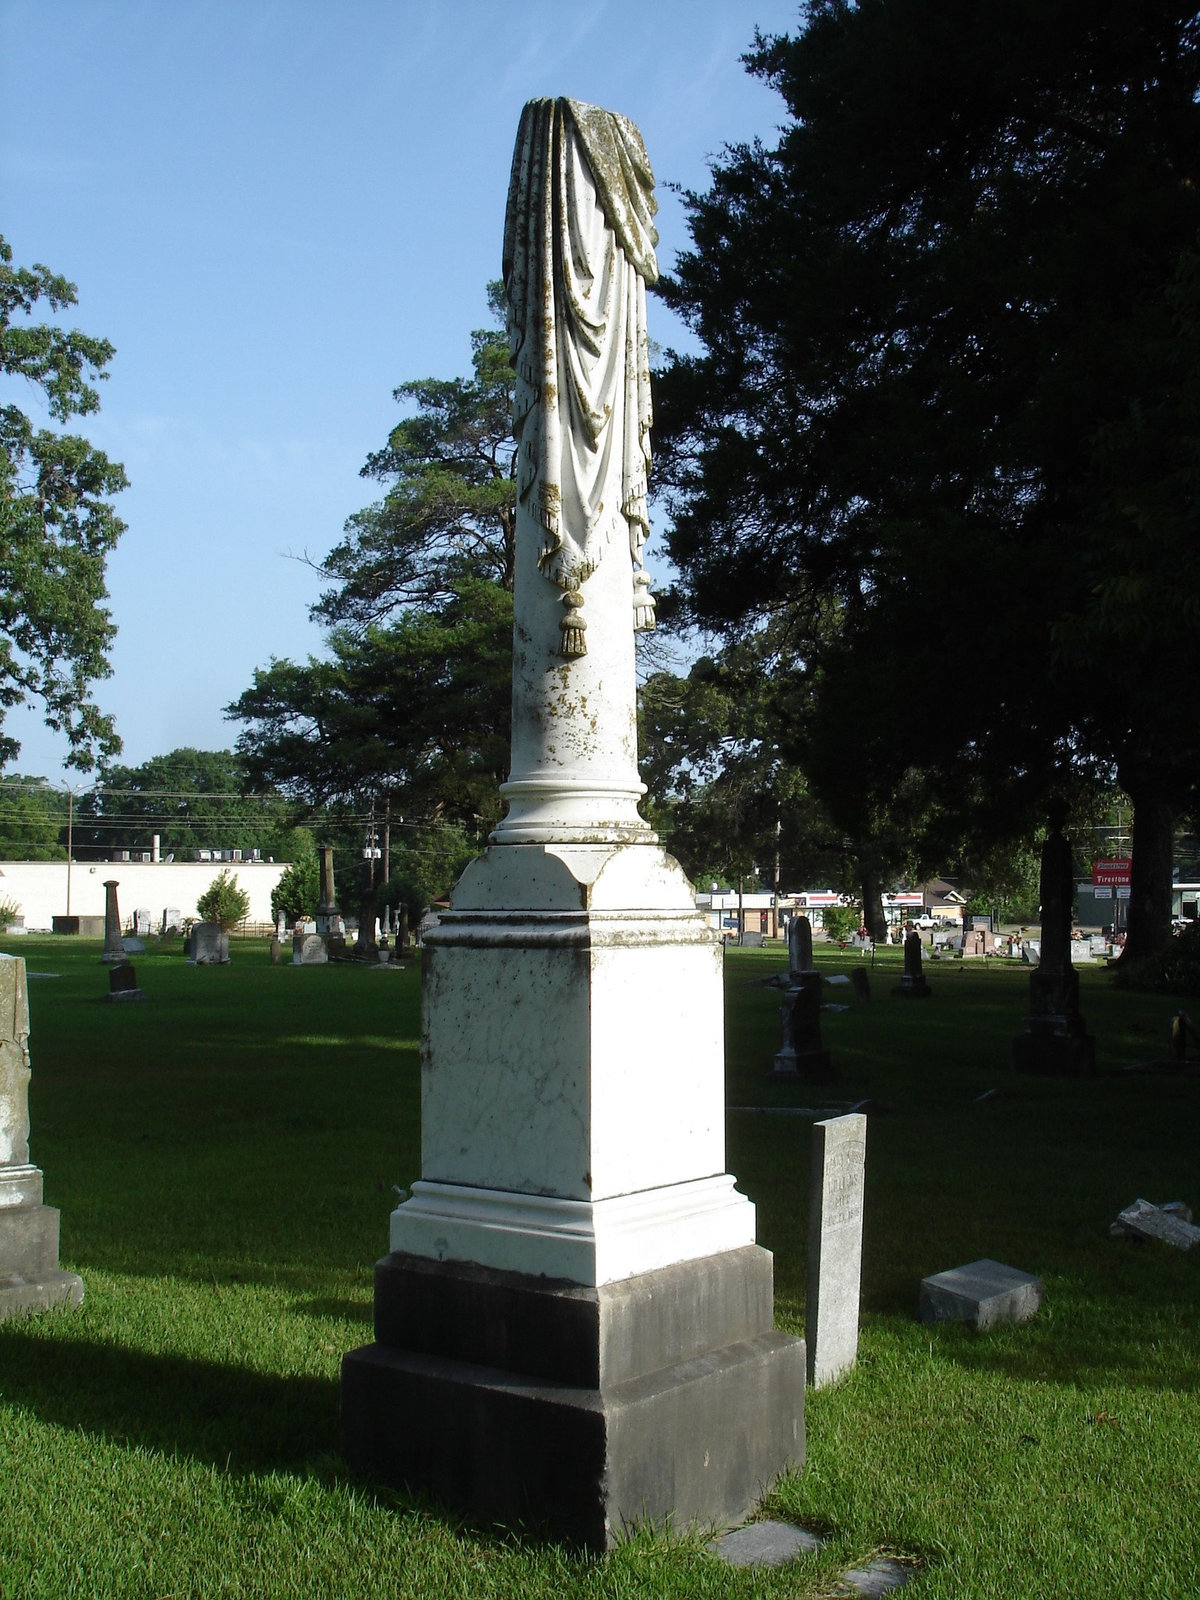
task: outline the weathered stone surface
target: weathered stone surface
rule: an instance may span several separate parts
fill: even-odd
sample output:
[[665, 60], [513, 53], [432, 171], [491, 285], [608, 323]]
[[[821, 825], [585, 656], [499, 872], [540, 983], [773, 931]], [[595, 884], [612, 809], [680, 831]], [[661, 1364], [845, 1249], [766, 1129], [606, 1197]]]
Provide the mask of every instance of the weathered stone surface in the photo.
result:
[[869, 1597], [878, 1597], [889, 1593], [908, 1583], [915, 1574], [915, 1568], [892, 1560], [880, 1559], [870, 1563], [865, 1567], [848, 1570], [840, 1574], [839, 1581], [858, 1595]]
[[[803, 1461], [804, 1342], [773, 1331], [757, 1267], [737, 1273], [709, 1258], [754, 1248], [754, 1209], [725, 1171], [721, 948], [684, 877], [638, 812], [635, 631], [653, 622], [641, 561], [649, 419], [644, 284], [656, 275], [649, 226], [652, 180], [637, 131], [624, 118], [565, 99], [532, 101], [522, 117], [506, 224], [505, 258], [516, 383], [513, 426], [517, 441], [512, 744], [506, 815], [439, 915], [423, 918], [422, 1176], [391, 1218], [392, 1251], [421, 1259], [380, 1272], [377, 1342], [344, 1360], [343, 1449], [357, 1468], [447, 1498], [480, 1519], [524, 1520], [593, 1550], [606, 1549], [631, 1522], [726, 1524], [742, 1519], [780, 1470]], [[599, 435], [564, 398], [582, 387]]]
[[[803, 1464], [803, 1342], [769, 1328], [749, 1332], [741, 1269], [760, 1277], [756, 1250], [734, 1265], [718, 1263], [708, 1284], [716, 1296], [695, 1298], [695, 1263], [592, 1291], [499, 1272], [454, 1285], [462, 1269], [448, 1262], [444, 1278], [456, 1306], [467, 1292], [479, 1317], [457, 1337], [482, 1340], [489, 1354], [498, 1339], [520, 1357], [520, 1370], [379, 1342], [346, 1356], [342, 1376], [343, 1451], [351, 1464], [389, 1482], [419, 1486], [482, 1517], [521, 1520], [575, 1545], [603, 1551], [633, 1525], [728, 1525], [744, 1518], [780, 1471]], [[613, 1373], [598, 1383], [565, 1381], [537, 1373], [540, 1351], [558, 1371]], [[713, 1329], [733, 1326], [743, 1336], [693, 1355], [680, 1356]], [[675, 1308], [647, 1339], [644, 1319], [664, 1291]], [[751, 1295], [751, 1322], [766, 1310], [757, 1286]], [[732, 1314], [715, 1303], [728, 1291], [739, 1304]], [[676, 1350], [671, 1323], [684, 1333]]]
[[921, 1282], [919, 1316], [924, 1323], [951, 1320], [964, 1322], [981, 1331], [1002, 1323], [1018, 1323], [1028, 1320], [1037, 1312], [1044, 1294], [1040, 1278], [986, 1258], [961, 1267], [930, 1276]]
[[293, 964], [327, 964], [329, 960], [329, 953], [326, 941], [320, 934], [306, 933], [297, 933], [293, 941]]
[[228, 934], [222, 931], [216, 922], [202, 921], [194, 924], [191, 933], [190, 958], [194, 965], [226, 964], [230, 962]]
[[1184, 1250], [1190, 1249], [1200, 1241], [1200, 1228], [1192, 1224], [1190, 1210], [1179, 1201], [1159, 1207], [1139, 1197], [1130, 1207], [1122, 1210], [1110, 1228], [1110, 1235], [1158, 1240]]
[[121, 924], [117, 894], [119, 880], [106, 880], [104, 884], [106, 896], [104, 926], [105, 947], [100, 960], [105, 963], [125, 961], [125, 952], [123, 947]]
[[816, 1388], [831, 1383], [855, 1365], [857, 1358], [867, 1117], [862, 1114], [850, 1114], [814, 1124], [812, 1140], [806, 1314], [809, 1384]]
[[764, 1519], [736, 1529], [709, 1542], [706, 1548], [731, 1566], [781, 1567], [802, 1555], [817, 1552], [825, 1541], [808, 1530], [793, 1524]]
[[0, 955], [0, 1319], [31, 1313], [55, 1304], [80, 1304], [83, 1294], [82, 1281], [74, 1274], [61, 1270], [58, 1263], [59, 1212], [43, 1204], [42, 1172], [29, 1162], [28, 1088], [30, 1072], [27, 1044], [30, 1026], [24, 960]]
[[852, 969], [850, 976], [855, 1000], [864, 1003], [869, 1002], [871, 997], [869, 976], [866, 968], [860, 967]]

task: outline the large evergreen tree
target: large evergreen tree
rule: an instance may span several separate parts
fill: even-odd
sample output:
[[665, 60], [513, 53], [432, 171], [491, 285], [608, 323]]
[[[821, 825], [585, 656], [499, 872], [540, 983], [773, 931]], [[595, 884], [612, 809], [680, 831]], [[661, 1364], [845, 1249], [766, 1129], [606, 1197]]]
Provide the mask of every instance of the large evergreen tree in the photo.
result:
[[[404, 815], [461, 822], [474, 831], [495, 821], [507, 762], [510, 715], [513, 545], [515, 501], [511, 423], [512, 378], [506, 333], [495, 325], [473, 333], [471, 378], [406, 382], [394, 394], [409, 411], [363, 468], [363, 475], [386, 485], [384, 497], [348, 519], [343, 538], [319, 568], [330, 581], [312, 613], [330, 627], [327, 656], [300, 663], [275, 660], [227, 711], [246, 725], [237, 745], [255, 782], [279, 787], [312, 806], [336, 802], [364, 807], [370, 796], [389, 796]], [[489, 291], [491, 310], [499, 318], [502, 290], [494, 284]]]
[[658, 385], [658, 455], [674, 491], [673, 551], [694, 616], [717, 624], [782, 609], [811, 638], [806, 662], [820, 676], [809, 775], [842, 820], [902, 787], [909, 772], [991, 807], [1001, 826], [1027, 826], [1048, 794], [1114, 769], [1136, 805], [1131, 947], [1151, 947], [1168, 929], [1171, 819], [1195, 798], [1199, 740], [1186, 710], [1200, 689], [1200, 664], [1188, 644], [1200, 602], [1197, 540], [1200, 301], [1200, 28], [1190, 6], [1110, 0], [813, 0], [797, 36], [760, 39], [747, 63], [782, 94], [789, 116], [777, 145], [733, 148], [715, 168], [709, 192], [688, 197], [694, 247], [664, 291], [704, 341], [701, 357], [675, 360]]

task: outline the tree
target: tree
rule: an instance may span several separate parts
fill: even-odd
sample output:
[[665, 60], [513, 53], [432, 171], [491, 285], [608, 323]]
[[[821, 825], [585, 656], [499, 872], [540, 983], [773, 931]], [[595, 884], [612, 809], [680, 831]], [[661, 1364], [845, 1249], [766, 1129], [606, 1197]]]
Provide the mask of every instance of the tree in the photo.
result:
[[62, 860], [66, 858], [67, 797], [53, 789], [42, 779], [13, 775], [0, 778], [0, 860]]
[[[4, 711], [31, 698], [41, 700], [47, 725], [65, 734], [71, 748], [67, 764], [87, 771], [98, 755], [113, 756], [121, 749], [111, 718], [101, 713], [91, 697], [92, 682], [110, 675], [108, 651], [116, 630], [106, 606], [105, 561], [124, 529], [107, 499], [128, 485], [123, 468], [78, 436], [38, 426], [12, 403], [0, 406], [0, 727]], [[32, 319], [40, 303], [56, 314], [77, 303], [76, 286], [43, 266], [12, 268], [12, 248], [0, 237], [0, 372], [33, 385], [51, 419], [60, 423], [98, 410], [97, 382], [115, 352], [110, 342]], [[0, 757], [10, 761], [19, 749], [18, 741], [0, 732]]]
[[245, 919], [250, 909], [250, 898], [248, 893], [240, 888], [236, 874], [231, 874], [230, 869], [223, 869], [204, 893], [197, 898], [197, 910], [203, 920], [216, 923], [222, 931], [229, 932]]
[[377, 792], [401, 797], [406, 815], [454, 818], [477, 828], [496, 820], [499, 785], [506, 773], [511, 709], [511, 595], [491, 581], [458, 580], [454, 596], [426, 611], [412, 609], [391, 626], [370, 627], [360, 636], [342, 627], [329, 634], [330, 657], [301, 664], [273, 660], [228, 712], [251, 726], [238, 740], [238, 750], [254, 783], [278, 787], [311, 807], [342, 801], [363, 810], [368, 796]]
[[[954, 8], [933, 0], [813, 0], [799, 35], [758, 40], [747, 65], [782, 93], [790, 117], [777, 146], [727, 150], [707, 194], [687, 196], [694, 246], [663, 291], [703, 340], [702, 356], [674, 359], [658, 388], [658, 454], [673, 492], [673, 550], [693, 616], [716, 623], [781, 609], [809, 632], [820, 706], [855, 706], [858, 750], [810, 776], [841, 822], [851, 792], [873, 807], [911, 768], [1027, 830], [1050, 794], [1118, 773], [1136, 808], [1130, 945], [1142, 951], [1167, 935], [1171, 815], [1196, 794], [1200, 738], [1183, 712], [1200, 687], [1200, 664], [1188, 646], [1200, 604], [1195, 525], [1200, 327], [1200, 30], [1192, 9], [1162, 0], [979, 0]], [[936, 684], [936, 717], [922, 702]]]
[[402, 383], [393, 393], [398, 403], [416, 408], [392, 429], [385, 447], [369, 456], [360, 475], [388, 485], [383, 499], [348, 518], [342, 540], [317, 569], [333, 583], [312, 609], [313, 619], [360, 635], [413, 609], [434, 610], [457, 597], [461, 583], [484, 580], [511, 592], [515, 557], [515, 444], [512, 433], [513, 375], [509, 360], [503, 284], [488, 285], [488, 304], [496, 323], [471, 335], [473, 377], [448, 380], [424, 379]]
[[181, 747], [136, 766], [108, 765], [101, 769], [101, 784], [82, 797], [76, 811], [75, 844], [79, 852], [109, 855], [114, 848], [149, 849], [152, 835], [160, 834], [163, 853], [180, 853], [200, 848], [259, 849], [263, 855], [288, 861], [293, 849], [291, 808], [283, 795], [257, 792], [244, 760], [233, 752]]
[[[246, 725], [236, 746], [255, 782], [277, 786], [310, 806], [339, 802], [363, 809], [370, 795], [392, 795], [406, 815], [460, 822], [473, 831], [491, 825], [499, 811], [498, 785], [507, 771], [510, 717], [513, 542], [516, 515], [511, 422], [512, 377], [504, 329], [495, 326], [473, 333], [471, 379], [409, 381], [394, 391], [398, 401], [413, 408], [364, 466], [362, 475], [387, 484], [385, 498], [348, 519], [344, 537], [319, 568], [332, 582], [311, 613], [330, 627], [327, 656], [302, 663], [274, 659], [226, 713]], [[497, 316], [502, 312], [502, 288], [491, 285], [488, 302]]]
[[277, 919], [281, 912], [290, 924], [306, 917], [315, 917], [320, 902], [320, 862], [315, 842], [308, 830], [296, 829], [296, 845], [287, 868], [281, 875], [271, 895], [271, 913]]

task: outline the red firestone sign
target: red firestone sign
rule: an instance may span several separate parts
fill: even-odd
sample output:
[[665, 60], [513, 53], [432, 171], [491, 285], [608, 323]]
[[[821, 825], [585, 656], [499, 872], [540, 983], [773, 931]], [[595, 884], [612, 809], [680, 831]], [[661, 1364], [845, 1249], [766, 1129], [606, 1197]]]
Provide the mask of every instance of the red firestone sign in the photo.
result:
[[1129, 886], [1131, 882], [1131, 860], [1127, 858], [1109, 858], [1107, 859], [1094, 859], [1092, 865], [1092, 886]]

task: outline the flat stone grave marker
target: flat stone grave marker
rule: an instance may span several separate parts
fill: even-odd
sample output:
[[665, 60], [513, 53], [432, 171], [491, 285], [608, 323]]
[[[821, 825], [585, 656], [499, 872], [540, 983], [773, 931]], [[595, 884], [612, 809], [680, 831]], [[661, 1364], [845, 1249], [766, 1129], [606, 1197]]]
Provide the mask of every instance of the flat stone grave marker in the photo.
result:
[[1005, 1323], [1020, 1323], [1032, 1318], [1040, 1307], [1044, 1286], [1038, 1277], [987, 1258], [927, 1277], [920, 1284], [919, 1319], [927, 1323], [948, 1320], [964, 1322], [980, 1331]]
[[798, 1525], [772, 1520], [764, 1520], [743, 1526], [710, 1541], [706, 1548], [730, 1565], [740, 1567], [750, 1566], [781, 1567], [800, 1555], [814, 1553], [822, 1548], [823, 1539]]
[[858, 1112], [815, 1123], [813, 1131], [810, 1197], [806, 1332], [809, 1385], [817, 1388], [829, 1384], [854, 1366], [857, 1358], [867, 1117]]
[[1200, 1242], [1200, 1228], [1192, 1223], [1190, 1210], [1180, 1202], [1171, 1202], [1161, 1207], [1140, 1198], [1120, 1212], [1116, 1221], [1110, 1226], [1110, 1234], [1115, 1237], [1125, 1236], [1146, 1239], [1156, 1239], [1186, 1251]]

